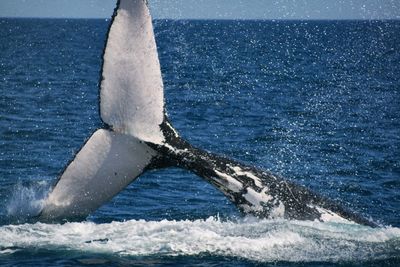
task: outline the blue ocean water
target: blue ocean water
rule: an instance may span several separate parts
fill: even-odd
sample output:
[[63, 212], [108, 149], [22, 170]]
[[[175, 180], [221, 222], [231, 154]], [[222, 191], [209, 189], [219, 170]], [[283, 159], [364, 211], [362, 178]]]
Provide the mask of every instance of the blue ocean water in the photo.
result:
[[29, 221], [28, 216], [36, 213], [52, 184], [89, 135], [101, 125], [98, 113], [98, 85], [104, 41], [109, 20], [0, 19], [0, 266], [85, 266], [89, 265], [118, 266], [166, 265], [175, 266], [251, 266], [255, 265], [288, 266], [400, 266], [400, 21], [154, 21], [155, 29], [165, 88], [166, 107], [172, 122], [181, 135], [197, 146], [270, 170], [335, 200], [382, 225], [376, 229], [355, 225], [277, 220], [261, 220], [241, 216], [222, 194], [195, 175], [179, 169], [169, 169], [147, 172], [110, 202], [91, 215], [84, 223], [46, 224]]

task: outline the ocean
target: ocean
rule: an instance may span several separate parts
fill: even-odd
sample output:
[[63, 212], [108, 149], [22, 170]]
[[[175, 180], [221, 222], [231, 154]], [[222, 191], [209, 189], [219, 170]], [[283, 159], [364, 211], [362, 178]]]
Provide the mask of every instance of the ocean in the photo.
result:
[[41, 202], [65, 167], [86, 140], [101, 124], [98, 112], [98, 87], [103, 49], [109, 20], [21, 19], [0, 19], [0, 266], [319, 266], [400, 266], [400, 21], [268, 21], [154, 20], [154, 26], [165, 87], [166, 108], [172, 123], [182, 136], [196, 146], [269, 170], [334, 200], [382, 226], [378, 228], [349, 224], [262, 219], [243, 216], [219, 191], [192, 173], [173, 168], [147, 172], [112, 200], [83, 221], [60, 224], [46, 224], [33, 221], [29, 218], [40, 210]]

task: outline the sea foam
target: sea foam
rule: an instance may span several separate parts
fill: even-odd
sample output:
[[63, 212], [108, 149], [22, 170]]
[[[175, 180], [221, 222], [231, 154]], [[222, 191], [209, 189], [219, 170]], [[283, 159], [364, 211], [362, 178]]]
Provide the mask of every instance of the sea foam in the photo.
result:
[[383, 228], [373, 228], [352, 224], [329, 223], [279, 220], [257, 220], [223, 221], [213, 218], [198, 220], [171, 221], [167, 220], [157, 221], [131, 220], [123, 222], [114, 222], [103, 224], [88, 222], [57, 224], [45, 224], [41, 223], [17, 225], [9, 225], [0, 227], [0, 247], [5, 249], [12, 248], [19, 250], [41, 249], [59, 251], [67, 250], [71, 251], [110, 254], [124, 256], [185, 256], [208, 255], [241, 258], [259, 262], [335, 262], [358, 261], [364, 262], [374, 260], [399, 259], [400, 251], [400, 229], [391, 227]]

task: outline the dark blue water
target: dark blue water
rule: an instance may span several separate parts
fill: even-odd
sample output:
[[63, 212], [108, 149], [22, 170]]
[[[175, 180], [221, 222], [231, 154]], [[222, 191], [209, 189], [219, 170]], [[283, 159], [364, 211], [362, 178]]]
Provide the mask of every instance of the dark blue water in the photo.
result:
[[250, 266], [259, 264], [277, 266], [400, 266], [400, 21], [154, 21], [165, 87], [165, 94], [169, 116], [181, 135], [195, 145], [272, 171], [308, 187], [381, 224], [381, 228], [375, 229], [354, 225], [243, 218], [222, 194], [193, 174], [177, 169], [147, 172], [110, 202], [89, 217], [86, 222], [58, 225], [27, 222], [28, 215], [35, 212], [54, 181], [85, 140], [100, 124], [98, 112], [98, 83], [103, 45], [109, 21], [99, 20], [0, 19], [0, 265], [19, 266], [153, 265]]

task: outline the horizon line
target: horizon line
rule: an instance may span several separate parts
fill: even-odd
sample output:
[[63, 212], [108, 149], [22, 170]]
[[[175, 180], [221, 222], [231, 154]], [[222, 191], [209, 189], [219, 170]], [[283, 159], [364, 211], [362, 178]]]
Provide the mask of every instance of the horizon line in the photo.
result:
[[[153, 20], [160, 20], [183, 21], [187, 20], [200, 21], [400, 21], [400, 18], [153, 18]], [[113, 17], [55, 17], [45, 16], [41, 17], [31, 16], [33, 17], [27, 16], [0, 16], [0, 19], [43, 19], [66, 20], [111, 20]]]

